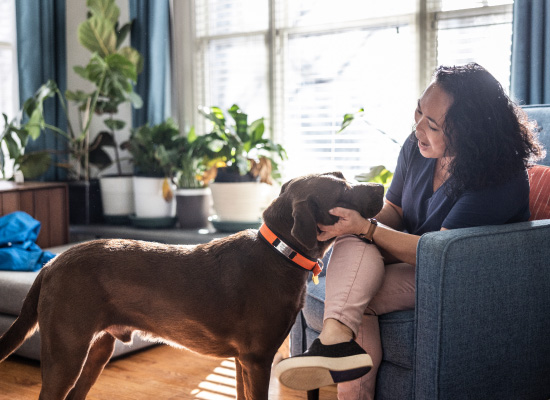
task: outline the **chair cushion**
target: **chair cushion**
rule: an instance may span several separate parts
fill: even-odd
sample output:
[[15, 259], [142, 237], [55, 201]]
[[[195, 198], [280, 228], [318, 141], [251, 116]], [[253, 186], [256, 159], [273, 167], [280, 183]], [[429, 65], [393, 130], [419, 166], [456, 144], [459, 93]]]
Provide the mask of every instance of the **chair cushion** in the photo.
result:
[[38, 273], [39, 272], [4, 271], [0, 271], [0, 313], [8, 314], [16, 316], [19, 315], [24, 300], [28, 292]]
[[536, 165], [529, 169], [530, 193], [529, 206], [531, 213], [530, 220], [550, 219], [550, 167], [540, 165]]

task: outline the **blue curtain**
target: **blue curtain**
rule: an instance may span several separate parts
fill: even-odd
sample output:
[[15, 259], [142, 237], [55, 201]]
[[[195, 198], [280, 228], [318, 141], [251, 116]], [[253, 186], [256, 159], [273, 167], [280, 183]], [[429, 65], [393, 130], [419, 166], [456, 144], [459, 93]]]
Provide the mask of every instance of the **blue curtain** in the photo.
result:
[[164, 121], [170, 114], [171, 109], [170, 98], [170, 25], [169, 0], [130, 0], [130, 17], [133, 21], [131, 36], [131, 43], [142, 55], [144, 59], [144, 69], [138, 76], [138, 80], [135, 90], [142, 97], [144, 105], [141, 109], [133, 110], [132, 118], [133, 126], [137, 127], [146, 123], [157, 124]]
[[[19, 97], [22, 105], [27, 98], [31, 97], [40, 86], [50, 79], [55, 80], [63, 93], [66, 88], [66, 36], [65, 13], [65, 0], [16, 0], [16, 7], [17, 50], [19, 82]], [[54, 167], [57, 162], [65, 162], [67, 157], [64, 153], [66, 149], [66, 142], [62, 137], [48, 130], [35, 141], [30, 142], [27, 146], [28, 151], [45, 150], [52, 150], [53, 165], [41, 179], [49, 181], [66, 180], [66, 174], [64, 169]], [[44, 114], [46, 122], [59, 127], [65, 131], [66, 117], [57, 101], [50, 99], [45, 102]]]
[[513, 11], [513, 28], [512, 51], [511, 82], [511, 95], [522, 104], [541, 104], [550, 103], [550, 0], [515, 0]]

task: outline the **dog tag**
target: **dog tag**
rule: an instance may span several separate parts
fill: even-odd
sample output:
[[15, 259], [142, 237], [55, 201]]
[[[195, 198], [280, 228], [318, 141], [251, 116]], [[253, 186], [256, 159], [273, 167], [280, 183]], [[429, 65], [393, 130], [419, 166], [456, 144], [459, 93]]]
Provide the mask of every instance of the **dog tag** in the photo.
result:
[[315, 274], [312, 278], [313, 281], [315, 285], [318, 285], [319, 284], [319, 280], [317, 275], [316, 277]]

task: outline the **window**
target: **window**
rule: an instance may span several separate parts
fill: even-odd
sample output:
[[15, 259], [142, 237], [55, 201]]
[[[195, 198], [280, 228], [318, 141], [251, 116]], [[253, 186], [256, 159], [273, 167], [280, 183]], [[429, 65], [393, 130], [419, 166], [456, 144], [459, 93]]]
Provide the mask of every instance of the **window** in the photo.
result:
[[9, 117], [13, 117], [18, 107], [17, 101], [16, 68], [15, 35], [15, 13], [13, 0], [0, 0], [0, 88], [0, 113], [5, 113]]
[[[497, 77], [507, 89], [509, 82], [512, 18], [512, 0], [425, 0], [421, 1], [329, 0], [195, 0], [194, 38], [195, 60], [192, 96], [187, 96], [195, 108], [201, 105], [216, 105], [226, 110], [235, 102], [253, 119], [265, 116], [275, 140], [283, 143], [289, 154], [284, 173], [285, 178], [316, 171], [342, 170], [349, 179], [375, 165], [383, 164], [393, 170], [402, 141], [411, 131], [417, 98], [428, 83], [433, 69], [440, 64], [460, 64], [477, 60]], [[343, 132], [337, 134], [344, 114], [354, 112], [364, 107], [364, 113]], [[198, 131], [206, 128], [205, 121], [196, 119]]]
[[[14, 0], [0, 0], [0, 130], [4, 128], [4, 119], [1, 114], [6, 114], [9, 122], [16, 114], [19, 106], [18, 101], [17, 70], [16, 65], [15, 34], [15, 4]], [[12, 169], [12, 165], [6, 165], [6, 175], [11, 177]], [[0, 150], [0, 152], [7, 153], [7, 150], [4, 145]], [[0, 173], [0, 179], [5, 178]]]

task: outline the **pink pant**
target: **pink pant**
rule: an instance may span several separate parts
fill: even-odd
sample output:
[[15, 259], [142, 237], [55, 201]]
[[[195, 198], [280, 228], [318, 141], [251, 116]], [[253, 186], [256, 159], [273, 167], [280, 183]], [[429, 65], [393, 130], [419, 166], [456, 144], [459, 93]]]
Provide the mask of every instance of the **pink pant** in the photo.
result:
[[338, 384], [338, 398], [347, 400], [354, 399], [374, 399], [377, 371], [382, 359], [382, 352], [378, 322], [378, 315], [400, 310], [413, 309], [415, 304], [415, 266], [403, 263], [385, 265], [382, 257], [377, 247], [366, 243], [353, 235], [339, 237], [335, 243], [327, 271], [324, 319], [333, 318], [343, 323], [353, 331], [357, 341], [371, 356], [374, 364], [373, 369], [365, 376], [354, 381]]

